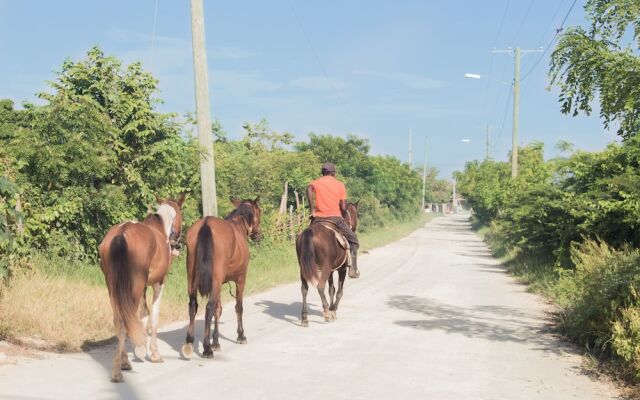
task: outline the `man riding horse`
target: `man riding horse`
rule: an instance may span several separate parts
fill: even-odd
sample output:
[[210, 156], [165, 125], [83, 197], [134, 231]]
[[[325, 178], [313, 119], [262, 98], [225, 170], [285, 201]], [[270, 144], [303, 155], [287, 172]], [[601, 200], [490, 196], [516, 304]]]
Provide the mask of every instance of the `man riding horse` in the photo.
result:
[[360, 273], [357, 267], [357, 253], [359, 246], [358, 238], [351, 228], [346, 223], [345, 218], [347, 211], [347, 195], [345, 186], [342, 182], [335, 178], [336, 172], [335, 166], [331, 163], [323, 163], [321, 171], [323, 176], [311, 182], [307, 188], [307, 195], [312, 213], [313, 223], [322, 222], [331, 222], [341, 234], [342, 233], [350, 244], [351, 262], [349, 266], [349, 278], [358, 278]]

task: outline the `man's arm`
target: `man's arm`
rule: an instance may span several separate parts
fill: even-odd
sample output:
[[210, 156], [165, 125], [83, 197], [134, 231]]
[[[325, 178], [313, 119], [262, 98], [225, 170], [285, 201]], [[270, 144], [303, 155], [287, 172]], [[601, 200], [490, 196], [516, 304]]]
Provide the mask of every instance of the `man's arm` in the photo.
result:
[[344, 200], [340, 200], [339, 203], [340, 210], [343, 217], [346, 217], [347, 211], [347, 201], [346, 199]]
[[314, 190], [312, 185], [308, 185], [306, 191], [311, 213], [312, 216], [314, 214], [316, 210], [315, 205], [315, 195]]

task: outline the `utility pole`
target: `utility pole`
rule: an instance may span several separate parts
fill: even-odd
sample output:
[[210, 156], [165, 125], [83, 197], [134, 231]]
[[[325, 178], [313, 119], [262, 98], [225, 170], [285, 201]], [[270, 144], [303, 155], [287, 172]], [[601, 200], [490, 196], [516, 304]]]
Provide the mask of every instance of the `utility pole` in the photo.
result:
[[454, 178], [453, 182], [453, 186], [452, 203], [453, 213], [456, 213], [456, 181]]
[[409, 168], [411, 171], [412, 167], [412, 130], [413, 129], [409, 128], [409, 147], [408, 158]]
[[200, 168], [203, 211], [203, 216], [218, 216], [217, 206], [213, 141], [212, 137], [208, 83], [207, 64], [205, 41], [204, 23], [203, 0], [191, 0], [192, 47], [193, 51], [195, 83], [196, 101], [196, 111], [199, 142], [204, 151], [203, 155], [200, 160]]
[[490, 158], [490, 143], [489, 139], [490, 135], [490, 127], [487, 123], [486, 128], [486, 139], [485, 143], [486, 149], [485, 161], [489, 160]]
[[519, 107], [520, 85], [520, 59], [522, 53], [540, 52], [544, 51], [542, 49], [528, 50], [522, 50], [518, 47], [514, 48], [516, 49], [496, 50], [491, 51], [494, 53], [507, 53], [514, 54], [514, 79], [513, 83], [514, 87], [513, 125], [512, 132], [512, 154], [511, 158], [512, 168], [512, 177], [517, 177], [518, 171], [518, 139], [519, 117]]
[[423, 164], [423, 180], [422, 197], [422, 201], [421, 212], [424, 212], [425, 206], [426, 184], [427, 161], [427, 138], [425, 137], [424, 159]]

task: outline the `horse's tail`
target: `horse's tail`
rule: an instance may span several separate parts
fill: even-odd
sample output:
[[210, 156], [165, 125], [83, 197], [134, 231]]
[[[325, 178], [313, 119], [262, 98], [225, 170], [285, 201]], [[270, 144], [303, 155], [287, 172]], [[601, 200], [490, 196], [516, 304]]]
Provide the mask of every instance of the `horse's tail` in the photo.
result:
[[298, 256], [302, 278], [315, 284], [319, 280], [318, 273], [318, 269], [315, 260], [315, 252], [313, 244], [313, 232], [311, 228], [307, 228], [302, 232], [300, 240], [300, 247]]
[[210, 294], [212, 289], [212, 281], [213, 247], [213, 237], [212, 232], [205, 219], [203, 224], [198, 233], [195, 252], [195, 265], [196, 281], [198, 285], [198, 289], [201, 295], [205, 296]]
[[146, 334], [137, 314], [138, 305], [135, 299], [132, 289], [132, 278], [127, 256], [128, 248], [126, 240], [123, 234], [118, 234], [111, 242], [109, 250], [115, 286], [113, 292], [114, 304], [116, 317], [118, 317], [122, 320], [130, 338], [135, 346], [141, 346], [145, 344], [146, 338]]

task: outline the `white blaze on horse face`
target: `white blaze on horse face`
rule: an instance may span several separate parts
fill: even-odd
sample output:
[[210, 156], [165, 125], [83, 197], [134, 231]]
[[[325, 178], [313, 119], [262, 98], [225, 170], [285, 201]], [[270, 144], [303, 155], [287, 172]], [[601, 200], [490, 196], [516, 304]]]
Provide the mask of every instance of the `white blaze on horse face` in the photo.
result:
[[166, 203], [160, 205], [156, 213], [162, 217], [164, 228], [167, 238], [169, 238], [173, 221], [176, 216], [176, 211], [171, 206]]

